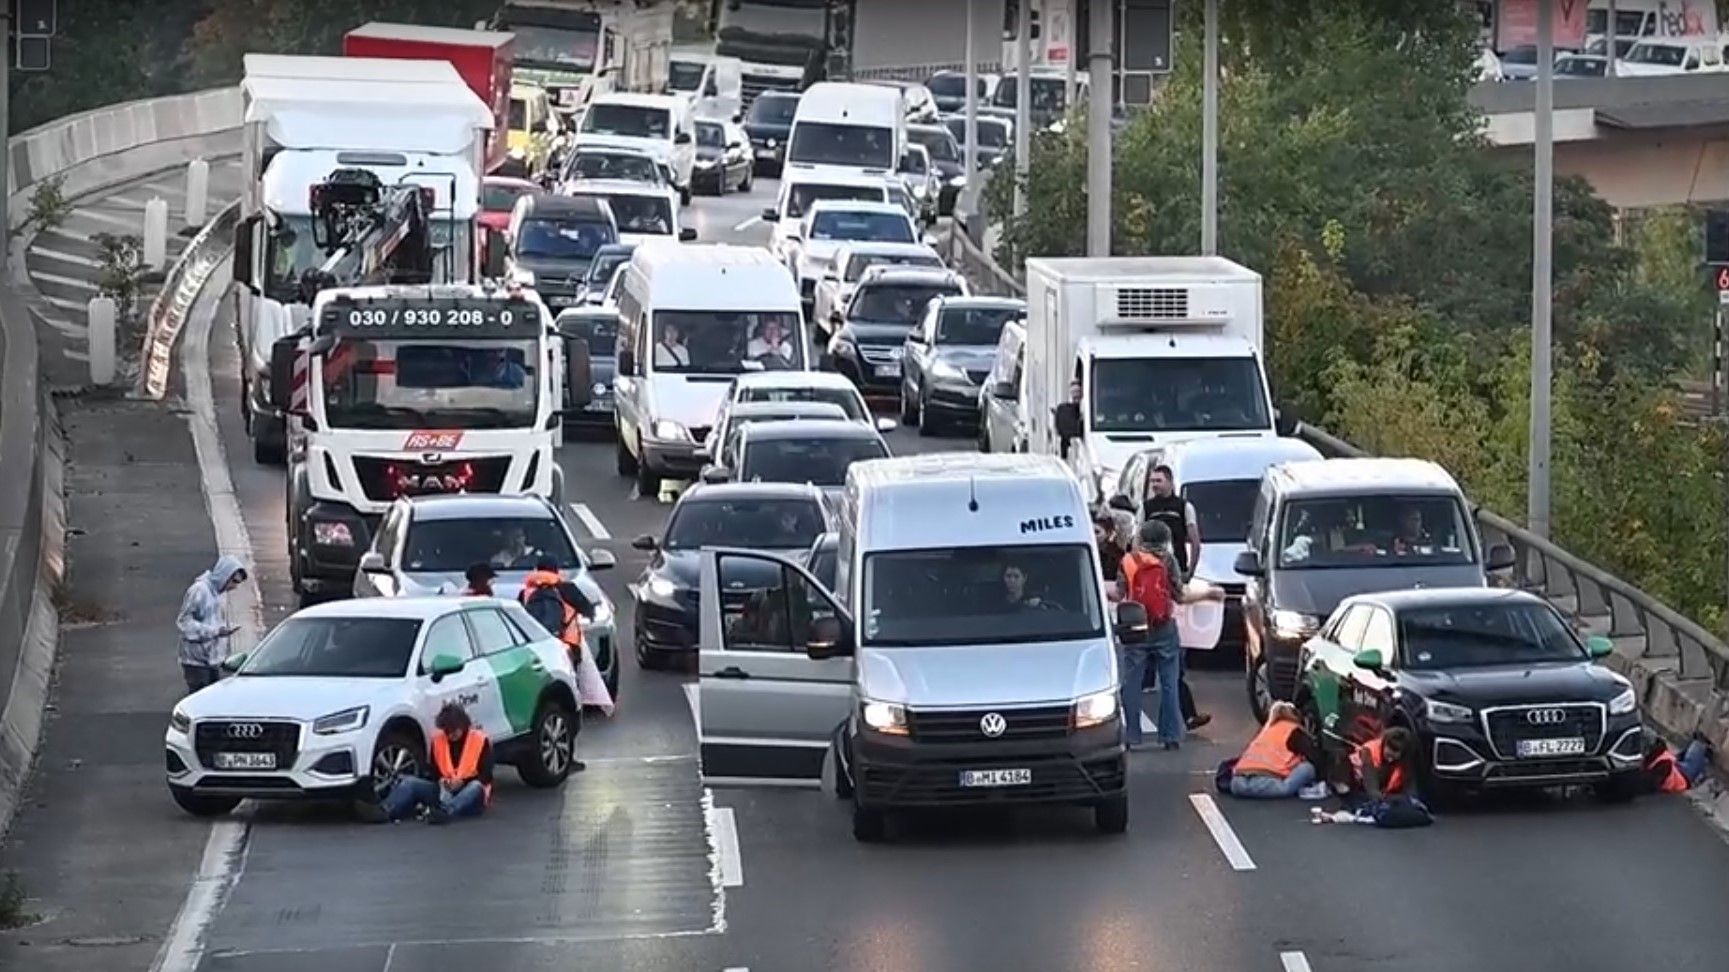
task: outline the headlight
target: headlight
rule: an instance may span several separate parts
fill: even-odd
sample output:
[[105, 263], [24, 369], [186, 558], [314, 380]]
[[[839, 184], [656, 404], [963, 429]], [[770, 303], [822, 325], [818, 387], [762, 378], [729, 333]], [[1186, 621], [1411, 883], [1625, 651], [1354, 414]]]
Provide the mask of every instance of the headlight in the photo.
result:
[[925, 198], [928, 192], [928, 184], [920, 184], [913, 187], [913, 195], [917, 198], [921, 200]]
[[340, 522], [313, 522], [313, 535], [314, 543], [319, 546], [338, 547], [350, 547], [354, 545], [354, 540], [348, 524]]
[[899, 704], [871, 701], [865, 701], [862, 707], [862, 719], [869, 728], [881, 733], [899, 735], [908, 735], [908, 728], [905, 707]]
[[526, 287], [534, 287], [536, 283], [536, 276], [532, 270], [518, 267], [513, 270], [511, 276], [512, 280]]
[[947, 181], [947, 186], [958, 188], [966, 186], [966, 178], [964, 174], [960, 174], [950, 177]]
[[603, 397], [608, 394], [610, 389], [606, 383], [596, 382], [591, 388], [591, 396], [598, 398]]
[[939, 360], [933, 363], [931, 370], [933, 378], [971, 383], [964, 371], [947, 361]]
[[684, 426], [676, 422], [668, 420], [658, 420], [653, 425], [653, 434], [655, 438], [663, 440], [679, 440], [688, 439], [688, 433]]
[[333, 735], [357, 730], [365, 726], [369, 713], [369, 706], [359, 706], [322, 716], [312, 723], [312, 731], [319, 735]]
[[1306, 638], [1316, 633], [1320, 627], [1321, 619], [1316, 616], [1288, 610], [1274, 610], [1271, 614], [1271, 620], [1275, 635], [1285, 639]]
[[1634, 689], [1630, 687], [1609, 701], [1609, 714], [1614, 715], [1623, 715], [1633, 712], [1637, 706], [1637, 699]]
[[1118, 711], [1118, 690], [1110, 689], [1083, 697], [1076, 701], [1073, 707], [1072, 719], [1074, 727], [1078, 729], [1102, 725], [1116, 718]]
[[176, 731], [189, 734], [191, 727], [191, 718], [183, 711], [177, 707], [171, 711], [170, 722], [170, 727]]
[[778, 141], [774, 138], [768, 138], [765, 143], [766, 147], [770, 150], [778, 149]]
[[711, 169], [717, 164], [717, 160], [713, 159], [700, 159], [695, 161], [695, 167], [699, 169]]
[[1456, 704], [1426, 699], [1425, 704], [1427, 718], [1434, 723], [1467, 724], [1472, 721], [1474, 714], [1470, 708]]
[[656, 576], [651, 578], [646, 586], [648, 592], [651, 596], [665, 600], [673, 599], [677, 591], [676, 584], [664, 577]]
[[526, 149], [522, 147], [517, 147], [509, 150], [508, 155], [511, 158], [520, 161], [525, 159], [527, 155]]
[[587, 623], [594, 625], [603, 625], [611, 622], [614, 617], [614, 610], [609, 601], [601, 600], [594, 605], [594, 618]]

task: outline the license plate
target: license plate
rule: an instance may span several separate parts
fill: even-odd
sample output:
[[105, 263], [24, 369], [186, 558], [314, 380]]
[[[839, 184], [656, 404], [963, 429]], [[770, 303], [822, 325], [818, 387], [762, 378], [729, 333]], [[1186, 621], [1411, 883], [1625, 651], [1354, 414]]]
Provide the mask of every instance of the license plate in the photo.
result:
[[898, 363], [875, 365], [875, 376], [880, 377], [891, 378], [900, 376], [900, 367]]
[[1581, 755], [1585, 753], [1585, 740], [1581, 737], [1518, 740], [1516, 752], [1519, 758]]
[[592, 412], [613, 412], [613, 403], [609, 400], [594, 400], [585, 406], [585, 411]]
[[221, 770], [274, 770], [276, 766], [276, 754], [267, 752], [226, 752], [214, 754], [214, 768]]
[[1028, 785], [1032, 782], [1031, 769], [995, 769], [991, 770], [961, 771], [959, 785], [964, 788], [998, 787]]

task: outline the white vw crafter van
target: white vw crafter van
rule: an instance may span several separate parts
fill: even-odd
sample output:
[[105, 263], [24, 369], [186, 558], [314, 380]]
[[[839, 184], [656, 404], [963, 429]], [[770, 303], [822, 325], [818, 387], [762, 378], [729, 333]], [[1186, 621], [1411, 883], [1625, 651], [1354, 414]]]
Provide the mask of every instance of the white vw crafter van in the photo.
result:
[[817, 783], [832, 757], [839, 795], [851, 798], [855, 838], [881, 839], [888, 810], [1056, 802], [1092, 807], [1099, 830], [1117, 834], [1127, 827], [1127, 799], [1116, 660], [1099, 566], [1079, 485], [1057, 458], [1031, 455], [936, 454], [855, 463], [838, 506], [836, 592], [832, 594], [797, 562], [761, 552], [716, 548], [704, 552], [701, 568], [699, 717], [704, 778], [711, 782]]

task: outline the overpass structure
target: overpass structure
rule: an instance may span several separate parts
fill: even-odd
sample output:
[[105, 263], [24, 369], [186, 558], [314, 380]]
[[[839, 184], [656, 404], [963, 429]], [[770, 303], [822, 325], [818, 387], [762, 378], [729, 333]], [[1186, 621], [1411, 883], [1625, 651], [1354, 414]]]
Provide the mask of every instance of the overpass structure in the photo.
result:
[[[1556, 174], [1583, 177], [1614, 208], [1628, 209], [1729, 200], [1729, 74], [1700, 74], [1668, 77], [1625, 77], [1558, 80], [1554, 87], [1554, 154]], [[1534, 138], [1533, 82], [1482, 82], [1473, 87], [1469, 100], [1484, 114], [1484, 134], [1494, 150], [1516, 164], [1527, 164]]]

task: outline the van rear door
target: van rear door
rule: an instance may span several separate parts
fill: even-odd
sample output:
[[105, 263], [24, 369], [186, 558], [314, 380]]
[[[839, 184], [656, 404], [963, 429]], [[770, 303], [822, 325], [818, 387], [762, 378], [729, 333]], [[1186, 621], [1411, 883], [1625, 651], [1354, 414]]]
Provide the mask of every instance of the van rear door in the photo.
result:
[[699, 678], [696, 703], [703, 781], [710, 783], [819, 786], [832, 733], [850, 714], [854, 676], [850, 619], [838, 606], [836, 598], [796, 562], [758, 551], [715, 548], [703, 552], [700, 570]]

